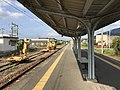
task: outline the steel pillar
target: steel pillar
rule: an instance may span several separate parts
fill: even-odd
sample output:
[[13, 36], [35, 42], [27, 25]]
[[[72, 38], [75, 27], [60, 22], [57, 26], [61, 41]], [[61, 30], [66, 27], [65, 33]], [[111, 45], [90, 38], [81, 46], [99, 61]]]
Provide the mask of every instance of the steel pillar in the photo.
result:
[[73, 40], [73, 50], [75, 53], [76, 55], [77, 53], [77, 39], [75, 37]]
[[75, 40], [73, 38], [73, 51], [75, 51]]
[[80, 36], [77, 38], [78, 42], [78, 60], [82, 59], [81, 58], [81, 36]]
[[90, 29], [88, 31], [88, 79], [93, 80], [95, 79], [95, 68], [94, 55], [94, 30]]
[[77, 53], [77, 38], [75, 38], [74, 43], [74, 48], [75, 50], [74, 49], [76, 55]]
[[85, 22], [83, 21], [85, 27], [86, 27], [88, 34], [88, 79], [91, 80], [95, 80], [95, 67], [94, 54], [94, 31], [98, 24], [102, 18], [98, 19], [100, 20], [97, 20], [95, 24], [92, 24], [92, 19], [87, 21], [88, 22]]

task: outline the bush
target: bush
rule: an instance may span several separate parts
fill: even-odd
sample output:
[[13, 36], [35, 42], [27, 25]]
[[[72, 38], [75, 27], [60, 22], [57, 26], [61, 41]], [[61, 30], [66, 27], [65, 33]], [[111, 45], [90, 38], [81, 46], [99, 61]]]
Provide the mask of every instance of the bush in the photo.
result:
[[113, 53], [115, 53], [113, 49], [106, 49], [105, 51], [104, 49], [104, 54], [113, 55], [115, 54]]
[[28, 50], [29, 52], [33, 52], [37, 51], [37, 48], [29, 48]]
[[88, 48], [88, 44], [87, 43], [83, 43], [82, 46], [82, 48], [87, 49]]
[[89, 45], [87, 43], [83, 43], [82, 45], [83, 47], [87, 47]]
[[115, 51], [116, 56], [117, 55], [120, 55], [120, 37], [118, 37], [114, 39], [112, 43], [112, 46]]

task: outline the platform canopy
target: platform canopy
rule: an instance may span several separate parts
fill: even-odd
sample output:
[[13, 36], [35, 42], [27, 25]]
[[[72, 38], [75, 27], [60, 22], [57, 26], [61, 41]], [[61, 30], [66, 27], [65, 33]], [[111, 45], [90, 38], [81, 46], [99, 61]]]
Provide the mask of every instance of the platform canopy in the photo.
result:
[[120, 0], [18, 0], [18, 1], [31, 11], [39, 18], [42, 20], [56, 31], [60, 34], [65, 36], [74, 37], [81, 35], [83, 35], [87, 34], [87, 30], [84, 24], [86, 22], [90, 22], [94, 27], [95, 23], [97, 23], [97, 27], [96, 25], [95, 30], [97, 30], [120, 19]]

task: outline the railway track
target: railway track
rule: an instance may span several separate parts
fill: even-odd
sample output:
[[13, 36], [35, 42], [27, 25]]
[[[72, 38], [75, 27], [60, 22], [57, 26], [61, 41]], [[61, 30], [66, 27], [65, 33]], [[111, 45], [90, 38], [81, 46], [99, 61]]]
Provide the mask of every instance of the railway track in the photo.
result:
[[[8, 70], [12, 68], [13, 69], [14, 68], [18, 68], [20, 64], [22, 66], [21, 64], [25, 64], [24, 63], [18, 62], [9, 62], [5, 63], [5, 62], [1, 64], [3, 65], [0, 65], [0, 78], [2, 74], [3, 76], [3, 71], [4, 73], [7, 69]], [[44, 54], [44, 52], [40, 52], [33, 54], [29, 55], [29, 59], [32, 60], [32, 59]]]
[[7, 63], [2, 63], [2, 65], [0, 65], [0, 68], [4, 67], [8, 65], [13, 64], [9, 62]]
[[13, 63], [3, 66], [5, 67], [0, 68], [0, 73], [4, 71], [13, 67], [19, 65], [19, 63], [17, 63], [11, 64]]
[[7, 74], [2, 77], [3, 78], [0, 77], [1, 78], [0, 81], [0, 89], [3, 89], [4, 88], [13, 82], [18, 78], [23, 75], [27, 72], [28, 72], [42, 62], [47, 58], [54, 54], [56, 52], [61, 49], [61, 48], [57, 50], [53, 50], [49, 52], [44, 53], [46, 52], [39, 52], [33, 55], [33, 54], [29, 56], [30, 58], [28, 59], [30, 59], [26, 64], [26, 62], [21, 64], [19, 63], [14, 64], [12, 68], [12, 66], [8, 66], [7, 68], [7, 64], [3, 66], [0, 67], [4, 67], [4, 69], [0, 69], [1, 72], [0, 73], [4, 71], [5, 69], [5, 71], [10, 69], [10, 68], [14, 69], [12, 71], [14, 72], [9, 71], [11, 72]]

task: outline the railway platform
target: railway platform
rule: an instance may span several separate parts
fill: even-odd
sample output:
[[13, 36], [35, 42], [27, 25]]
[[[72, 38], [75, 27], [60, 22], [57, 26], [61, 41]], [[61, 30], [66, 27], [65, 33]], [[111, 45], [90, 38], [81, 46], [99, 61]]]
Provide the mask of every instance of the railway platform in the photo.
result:
[[9, 90], [116, 90], [115, 88], [105, 85], [100, 84], [98, 83], [94, 83], [90, 81], [84, 81], [82, 75], [81, 71], [79, 67], [76, 59], [72, 49], [72, 45], [69, 44], [47, 59], [35, 68], [29, 73], [28, 73], [22, 77], [18, 80], [14, 84], [10, 86]]

